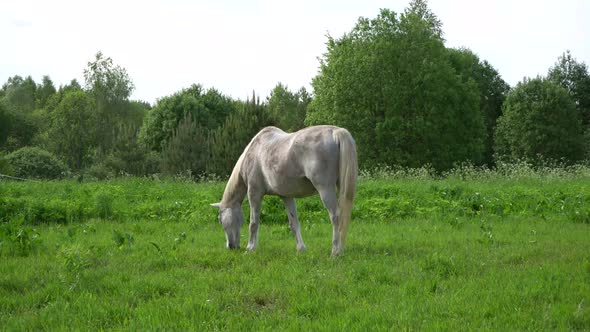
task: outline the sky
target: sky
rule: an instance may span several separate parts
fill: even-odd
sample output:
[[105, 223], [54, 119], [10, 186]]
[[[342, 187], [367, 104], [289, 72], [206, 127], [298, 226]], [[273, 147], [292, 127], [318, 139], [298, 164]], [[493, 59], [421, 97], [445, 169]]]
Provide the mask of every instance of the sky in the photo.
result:
[[[352, 30], [359, 17], [375, 18], [381, 8], [387, 8], [401, 14], [410, 0], [364, 0], [360, 1], [336, 0], [299, 0], [295, 1], [265, 0], [164, 0], [160, 1], [104, 0], [97, 1], [73, 0], [0, 0], [0, 85], [13, 75], [30, 76], [39, 84], [43, 75], [49, 75], [56, 86], [67, 84], [73, 77], [83, 82], [83, 71], [99, 51], [127, 70], [135, 86], [132, 98], [153, 103], [159, 98], [170, 95], [195, 83], [211, 88], [237, 99], [246, 99], [254, 92], [264, 99], [280, 81], [293, 91], [303, 87], [311, 91], [311, 80], [318, 73], [319, 59], [326, 50], [327, 35], [337, 38]], [[429, 7], [442, 22], [447, 47], [467, 47], [497, 69], [504, 80], [513, 86], [524, 78], [544, 75], [567, 49], [579, 61], [590, 65], [590, 0], [429, 0]]]

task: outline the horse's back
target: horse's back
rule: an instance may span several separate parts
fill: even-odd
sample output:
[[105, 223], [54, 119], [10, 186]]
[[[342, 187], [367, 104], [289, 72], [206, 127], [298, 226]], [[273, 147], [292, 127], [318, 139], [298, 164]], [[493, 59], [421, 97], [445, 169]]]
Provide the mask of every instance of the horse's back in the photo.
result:
[[335, 184], [338, 178], [339, 147], [332, 134], [339, 127], [331, 126], [312, 126], [293, 133], [287, 133], [275, 127], [267, 127], [261, 130], [254, 138], [247, 149], [243, 167], [249, 178], [247, 182], [251, 185], [259, 185], [268, 193], [286, 196], [307, 196], [315, 193], [314, 185]]

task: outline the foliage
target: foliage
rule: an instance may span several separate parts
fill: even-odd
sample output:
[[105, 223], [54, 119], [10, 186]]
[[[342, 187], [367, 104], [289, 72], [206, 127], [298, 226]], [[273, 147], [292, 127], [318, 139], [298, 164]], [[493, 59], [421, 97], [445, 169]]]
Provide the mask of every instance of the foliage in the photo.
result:
[[194, 121], [191, 114], [189, 112], [177, 127], [173, 136], [167, 143], [162, 152], [162, 170], [165, 174], [174, 175], [187, 172], [192, 175], [199, 175], [206, 172], [206, 164], [208, 161], [210, 153], [209, 138], [209, 131]]
[[3, 99], [9, 104], [11, 108], [20, 113], [29, 113], [33, 111], [35, 107], [35, 97], [37, 89], [37, 86], [31, 76], [29, 76], [23, 79], [21, 76], [15, 75], [17, 76], [10, 77], [2, 87], [4, 97]]
[[[37, 84], [31, 76], [12, 76], [0, 87], [0, 154], [6, 154], [24, 147], [35, 147], [52, 152], [67, 164], [79, 181], [129, 176], [160, 176], [159, 172], [178, 178], [207, 181], [228, 175], [249, 140], [264, 126], [273, 125], [293, 132], [307, 125], [334, 124], [348, 128], [356, 139], [361, 166], [367, 174], [390, 174], [420, 176], [445, 173], [457, 165], [469, 165], [474, 168], [491, 169], [497, 161], [501, 169], [506, 161], [534, 160], [536, 166], [549, 162], [568, 163], [590, 158], [590, 78], [586, 64], [578, 61], [567, 50], [549, 70], [548, 80], [564, 88], [573, 101], [582, 125], [574, 123], [571, 106], [561, 91], [542, 96], [542, 103], [532, 102], [534, 112], [515, 111], [526, 107], [515, 106], [516, 92], [509, 103], [506, 98], [509, 87], [492, 65], [468, 49], [446, 49], [441, 22], [423, 0], [412, 0], [405, 11], [399, 14], [385, 9], [374, 19], [360, 18], [352, 30], [338, 38], [328, 36], [326, 53], [320, 58], [320, 71], [311, 83], [315, 91], [309, 93], [303, 88], [295, 92], [279, 82], [263, 103], [254, 95], [251, 100], [236, 100], [213, 88], [206, 89], [196, 84], [158, 100], [155, 105], [129, 99], [135, 88], [128, 71], [100, 52], [85, 66], [83, 86], [75, 79], [57, 89], [48, 75]], [[538, 114], [512, 126], [508, 122], [522, 120], [516, 114]], [[496, 125], [503, 109], [508, 111], [500, 128]], [[0, 167], [5, 174], [13, 171], [5, 161]], [[525, 141], [519, 139], [521, 129], [526, 129]], [[496, 148], [498, 160], [492, 158], [492, 145]]]
[[293, 132], [303, 128], [307, 106], [311, 101], [311, 97], [303, 87], [295, 93], [289, 91], [287, 87], [280, 83], [272, 90], [267, 102], [269, 114], [276, 126], [288, 132]]
[[0, 174], [7, 175], [13, 175], [13, 171], [8, 160], [7, 160], [3, 154], [0, 154]]
[[153, 161], [153, 154], [143, 145], [139, 142], [140, 126], [121, 124], [114, 129], [113, 150], [109, 156], [105, 160], [105, 165], [111, 169], [114, 174], [126, 174], [138, 176], [142, 176], [157, 173], [159, 172], [159, 160]]
[[[90, 180], [105, 180], [114, 178], [118, 175], [117, 170], [113, 169], [113, 163], [105, 162], [94, 163], [88, 167], [84, 169], [84, 172], [79, 176], [80, 181], [85, 180], [83, 179]], [[116, 166], [119, 167], [120, 165]]]
[[112, 129], [115, 125], [115, 123], [122, 122], [129, 117], [129, 98], [134, 88], [132, 81], [124, 68], [114, 64], [111, 58], [107, 57], [105, 58], [102, 52], [97, 52], [94, 62], [88, 62], [87, 68], [84, 71], [86, 89], [92, 98], [95, 106], [95, 125], [96, 139], [95, 143], [98, 148], [98, 153], [101, 158], [111, 151], [113, 142]]
[[479, 109], [478, 86], [472, 81], [463, 82], [449, 62], [448, 54], [443, 42], [440, 22], [421, 0], [411, 1], [410, 7], [401, 15], [383, 9], [378, 17], [372, 20], [361, 18], [351, 32], [338, 39], [328, 37], [328, 51], [321, 60], [320, 74], [312, 80], [315, 96], [308, 111], [306, 124], [330, 123], [345, 127], [350, 130], [358, 144], [360, 163], [366, 167], [377, 164], [393, 164], [416, 167], [429, 163], [437, 169], [449, 169], [454, 162], [469, 160], [481, 162], [485, 135], [483, 118]]
[[202, 177], [206, 174], [228, 176], [231, 172], [235, 163], [252, 137], [262, 128], [272, 124], [266, 107], [253, 95], [252, 99], [245, 102], [236, 103], [238, 110], [230, 113], [225, 119], [222, 125], [213, 130], [204, 126], [188, 112], [173, 134], [162, 150], [162, 171], [168, 175], [184, 174], [193, 177]]
[[53, 112], [61, 102], [67, 93], [73, 92], [84, 91], [75, 78], [70, 83], [60, 87], [57, 92], [50, 97], [47, 101], [45, 108], [49, 113]]
[[586, 64], [578, 62], [568, 51], [559, 57], [557, 63], [549, 69], [548, 78], [562, 86], [568, 91], [576, 105], [579, 115], [581, 119], [584, 132], [585, 158], [590, 160], [590, 75]]
[[8, 151], [13, 151], [28, 145], [37, 131], [35, 124], [30, 115], [14, 108], [15, 107], [4, 99], [0, 99], [0, 149], [4, 149]]
[[95, 57], [95, 62], [88, 62], [88, 68], [84, 70], [84, 74], [86, 85], [86, 89], [90, 91], [101, 101], [107, 103], [116, 103], [128, 99], [134, 88], [134, 86], [125, 69], [119, 66], [115, 66], [111, 58], [106, 56], [106, 59], [100, 50]]
[[36, 100], [36, 106], [39, 110], [45, 108], [49, 100], [57, 91], [52, 81], [48, 75], [44, 75], [42, 79], [42, 83], [38, 85], [35, 96]]
[[236, 162], [251, 139], [255, 136], [258, 131], [272, 123], [265, 105], [260, 103], [259, 99], [253, 94], [252, 98], [241, 105], [241, 109], [236, 112], [231, 113], [227, 118], [223, 126], [214, 131], [210, 137], [211, 156], [207, 166], [208, 173], [226, 176], [230, 174]]
[[586, 127], [590, 126], [590, 76], [587, 65], [579, 62], [568, 51], [559, 57], [557, 63], [549, 69], [548, 78], [564, 87], [571, 95], [582, 118], [583, 125]]
[[116, 124], [120, 125], [124, 125], [131, 126], [139, 128], [143, 123], [144, 119], [151, 107], [152, 106], [148, 103], [140, 101], [130, 101], [127, 106], [123, 111], [121, 115], [122, 120]]
[[484, 164], [492, 165], [494, 161], [493, 158], [493, 138], [497, 120], [502, 113], [502, 106], [510, 87], [500, 76], [496, 69], [491, 66], [486, 60], [481, 61], [478, 56], [468, 49], [450, 49], [448, 50], [451, 63], [455, 69], [461, 76], [464, 82], [472, 80], [475, 82], [479, 90], [479, 107], [484, 120], [485, 130], [483, 158], [482, 160]]
[[193, 85], [189, 88], [167, 97], [161, 98], [154, 107], [147, 114], [141, 134], [141, 139], [151, 150], [160, 151], [166, 145], [173, 135], [180, 122], [190, 114], [195, 125], [208, 129], [216, 129], [224, 123], [226, 117], [235, 110], [235, 104], [230, 98], [223, 95], [214, 89], [210, 89], [205, 92], [200, 85]]
[[8, 114], [8, 109], [5, 104], [1, 99], [0, 101], [0, 147], [4, 147], [4, 145], [9, 136], [9, 133], [12, 125], [11, 122], [11, 118], [9, 112]]
[[76, 90], [65, 93], [56, 108], [51, 114], [51, 125], [49, 129], [49, 135], [52, 139], [52, 150], [66, 161], [67, 165], [73, 170], [81, 170], [89, 158], [92, 148], [96, 146], [96, 137], [95, 126], [97, 114], [95, 112], [94, 105], [87, 93], [81, 90]]
[[514, 159], [525, 158], [537, 161], [539, 158], [559, 160], [564, 159], [569, 162], [579, 161], [583, 156], [583, 139], [581, 126], [575, 104], [566, 90], [552, 81], [541, 78], [526, 79], [515, 87], [508, 95], [504, 106], [503, 115], [499, 118], [496, 130], [495, 145], [499, 158], [507, 157]]
[[38, 133], [45, 121], [35, 114], [37, 108], [55, 93], [55, 88], [53, 88], [51, 81], [48, 76], [43, 76], [43, 85], [37, 85], [33, 79], [29, 76], [24, 79], [18, 75], [9, 78], [0, 91], [0, 149], [3, 148], [9, 151], [13, 151], [31, 144], [34, 136]]
[[68, 168], [50, 152], [36, 147], [24, 147], [7, 155], [6, 158], [10, 164], [15, 176], [25, 178], [52, 179], [61, 178], [68, 172]]

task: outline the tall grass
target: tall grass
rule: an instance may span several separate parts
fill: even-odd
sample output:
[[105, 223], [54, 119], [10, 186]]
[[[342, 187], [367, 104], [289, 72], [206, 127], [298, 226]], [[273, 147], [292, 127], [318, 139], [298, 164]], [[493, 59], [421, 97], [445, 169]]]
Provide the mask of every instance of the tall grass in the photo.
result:
[[[401, 169], [387, 167], [361, 172], [361, 181], [354, 211], [357, 216], [371, 215], [374, 221], [388, 221], [378, 216], [416, 215], [448, 212], [449, 208], [462, 215], [478, 213], [501, 216], [509, 212], [522, 214], [537, 215], [553, 210], [565, 217], [583, 221], [588, 212], [584, 201], [585, 187], [590, 181], [590, 168], [585, 166], [539, 167], [524, 162], [517, 164], [500, 164], [492, 170], [467, 164], [461, 165], [443, 174], [437, 174], [428, 167], [417, 169]], [[159, 219], [176, 221], [199, 216], [202, 208], [220, 199], [224, 183], [207, 181], [196, 184], [186, 178], [159, 180], [135, 178], [125, 178], [101, 182], [52, 181], [31, 183], [17, 182], [0, 182], [0, 221], [6, 222], [14, 218], [21, 218], [25, 224], [32, 225], [48, 223], [65, 224], [81, 222], [94, 219], [109, 219], [122, 221]], [[285, 220], [283, 206], [279, 199], [269, 197], [265, 199], [266, 209], [262, 212], [268, 221], [281, 222]], [[321, 211], [321, 203], [316, 196], [308, 199], [299, 200], [299, 208]], [[507, 190], [497, 190], [499, 186]]]

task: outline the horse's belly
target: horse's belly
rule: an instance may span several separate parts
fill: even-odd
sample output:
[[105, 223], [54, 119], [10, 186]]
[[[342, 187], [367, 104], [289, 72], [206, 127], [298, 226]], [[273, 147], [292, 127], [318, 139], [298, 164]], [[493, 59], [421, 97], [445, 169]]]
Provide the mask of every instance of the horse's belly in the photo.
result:
[[274, 181], [274, 183], [269, 183], [268, 194], [277, 195], [287, 197], [305, 197], [313, 195], [317, 193], [317, 191], [310, 181], [306, 178], [282, 178]]

